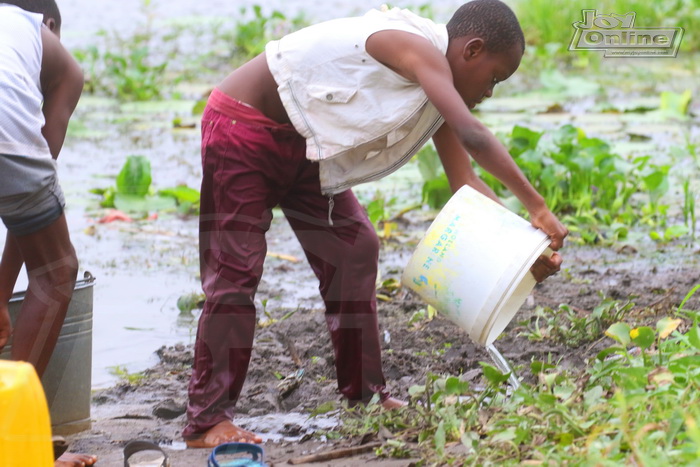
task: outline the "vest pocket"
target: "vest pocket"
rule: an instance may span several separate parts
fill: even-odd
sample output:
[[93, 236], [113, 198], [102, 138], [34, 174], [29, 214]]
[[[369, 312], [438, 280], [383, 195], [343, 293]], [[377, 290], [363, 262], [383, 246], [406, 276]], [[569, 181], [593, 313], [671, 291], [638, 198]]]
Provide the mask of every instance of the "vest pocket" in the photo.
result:
[[307, 88], [308, 95], [315, 99], [329, 103], [347, 103], [357, 92], [357, 88], [345, 88], [316, 85], [308, 85]]

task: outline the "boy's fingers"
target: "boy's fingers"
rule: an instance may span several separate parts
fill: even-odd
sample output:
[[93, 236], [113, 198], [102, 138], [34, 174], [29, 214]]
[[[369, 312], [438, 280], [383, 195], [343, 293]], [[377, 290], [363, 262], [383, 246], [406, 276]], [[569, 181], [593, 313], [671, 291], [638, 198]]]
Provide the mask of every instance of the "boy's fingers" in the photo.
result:
[[531, 271], [537, 282], [542, 282], [548, 277], [559, 271], [563, 260], [559, 253], [555, 252], [551, 257], [544, 255], [540, 256], [532, 266]]

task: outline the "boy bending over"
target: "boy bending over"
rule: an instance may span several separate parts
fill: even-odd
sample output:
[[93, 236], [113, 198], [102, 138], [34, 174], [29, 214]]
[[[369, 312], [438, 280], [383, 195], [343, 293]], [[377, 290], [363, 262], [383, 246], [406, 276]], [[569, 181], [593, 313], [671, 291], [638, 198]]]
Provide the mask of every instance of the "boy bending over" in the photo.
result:
[[[517, 71], [524, 49], [524, 38], [516, 16], [499, 0], [475, 0], [460, 7], [447, 25], [440, 25], [404, 10], [372, 11], [361, 17], [333, 20], [309, 27], [267, 44], [265, 52], [231, 73], [211, 94], [202, 120], [202, 151], [203, 179], [201, 193], [200, 242], [201, 277], [206, 300], [198, 326], [194, 365], [189, 388], [188, 423], [183, 433], [189, 447], [211, 447], [226, 441], [262, 442], [259, 436], [233, 425], [234, 408], [245, 379], [251, 353], [256, 320], [254, 297], [261, 275], [266, 251], [265, 235], [272, 219], [271, 209], [279, 205], [297, 236], [320, 283], [320, 291], [326, 307], [326, 320], [334, 349], [339, 392], [351, 402], [367, 401], [376, 393], [386, 409], [404, 404], [388, 394], [381, 366], [375, 295], [379, 243], [374, 229], [350, 188], [357, 184], [377, 179], [403, 166], [432, 136], [453, 191], [466, 184], [497, 200], [496, 195], [474, 174], [469, 156], [498, 179], [528, 208], [532, 224], [551, 236], [551, 248], [558, 251], [567, 232], [492, 133], [469, 112], [493, 93], [494, 87]], [[562, 258], [556, 253], [550, 258], [540, 258], [532, 270], [539, 281], [559, 270]]]

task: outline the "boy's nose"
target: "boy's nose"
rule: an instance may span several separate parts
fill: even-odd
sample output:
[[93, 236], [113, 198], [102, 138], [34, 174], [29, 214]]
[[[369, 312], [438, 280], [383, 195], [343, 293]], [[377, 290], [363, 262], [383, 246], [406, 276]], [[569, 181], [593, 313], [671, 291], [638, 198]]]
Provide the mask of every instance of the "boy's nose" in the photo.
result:
[[485, 92], [484, 97], [488, 98], [492, 97], [493, 93], [493, 88], [490, 88]]

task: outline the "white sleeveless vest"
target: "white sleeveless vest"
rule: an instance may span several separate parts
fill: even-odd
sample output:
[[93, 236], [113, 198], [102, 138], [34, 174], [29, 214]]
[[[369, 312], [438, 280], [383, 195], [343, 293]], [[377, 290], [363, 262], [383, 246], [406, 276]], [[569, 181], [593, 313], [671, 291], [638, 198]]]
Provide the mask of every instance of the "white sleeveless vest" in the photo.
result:
[[40, 81], [43, 47], [41, 36], [43, 15], [28, 12], [17, 7], [0, 3], [0, 154], [17, 155], [42, 158], [51, 158], [48, 145], [41, 132], [45, 122], [42, 107], [43, 98]]
[[277, 83], [280, 97], [294, 127], [306, 140], [306, 158], [319, 162], [322, 193], [330, 195], [341, 192], [357, 184], [378, 179], [396, 170], [410, 159], [441, 125], [443, 120], [420, 86], [404, 78], [371, 57], [365, 49], [366, 39], [375, 32], [383, 30], [401, 30], [423, 36], [444, 54], [447, 50], [448, 38], [446, 27], [404, 10], [394, 8], [388, 11], [372, 10], [363, 16], [333, 20], [308, 27], [267, 44], [266, 53], [268, 65]]

